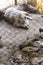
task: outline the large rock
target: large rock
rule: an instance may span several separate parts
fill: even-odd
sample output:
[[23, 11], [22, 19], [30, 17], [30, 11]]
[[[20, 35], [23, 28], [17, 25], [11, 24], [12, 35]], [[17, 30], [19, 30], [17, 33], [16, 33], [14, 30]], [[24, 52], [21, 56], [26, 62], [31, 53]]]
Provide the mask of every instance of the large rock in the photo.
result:
[[36, 56], [38, 56], [37, 51], [40, 49], [36, 47], [28, 47], [30, 46], [23, 48], [22, 51], [23, 52], [26, 54], [27, 54], [31, 57], [33, 57], [33, 55]]
[[38, 51], [39, 48], [33, 47], [29, 46], [31, 47], [28, 46], [28, 47], [23, 48], [23, 51], [28, 51], [26, 52], [30, 51], [34, 51], [32, 52]]

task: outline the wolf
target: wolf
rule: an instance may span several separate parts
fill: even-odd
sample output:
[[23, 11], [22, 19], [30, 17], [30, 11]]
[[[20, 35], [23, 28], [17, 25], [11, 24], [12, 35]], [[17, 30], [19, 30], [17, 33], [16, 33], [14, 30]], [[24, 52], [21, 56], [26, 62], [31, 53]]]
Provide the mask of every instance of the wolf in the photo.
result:
[[29, 20], [27, 15], [26, 17], [27, 13], [27, 12], [22, 11], [18, 10], [17, 9], [13, 7], [10, 7], [6, 9], [5, 12], [4, 17], [7, 22], [9, 22], [15, 26], [20, 27], [22, 27], [28, 29], [29, 27]]

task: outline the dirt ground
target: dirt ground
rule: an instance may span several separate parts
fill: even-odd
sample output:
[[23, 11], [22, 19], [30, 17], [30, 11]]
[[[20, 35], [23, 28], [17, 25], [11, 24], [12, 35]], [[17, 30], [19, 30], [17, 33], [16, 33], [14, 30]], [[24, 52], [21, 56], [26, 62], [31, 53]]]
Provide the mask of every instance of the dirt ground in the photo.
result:
[[[17, 28], [11, 25], [3, 20], [0, 20], [0, 34], [2, 43], [4, 47], [0, 49], [0, 58], [1, 56], [0, 60], [2, 60], [5, 64], [7, 59], [8, 61], [9, 56], [10, 58], [11, 49], [10, 49], [12, 45], [15, 45], [13, 44], [17, 45], [23, 42], [27, 37], [31, 38], [31, 37], [35, 35], [33, 34], [38, 34], [39, 32], [39, 28], [42, 27], [43, 27], [43, 17], [42, 19], [41, 15], [37, 14], [30, 14], [30, 15], [33, 19], [34, 20], [29, 20], [29, 29], [28, 30], [20, 28]], [[6, 57], [7, 57], [7, 58], [6, 59]]]
[[[3, 20], [2, 21], [0, 21], [0, 35], [2, 37], [2, 40], [5, 43], [5, 42], [9, 42], [9, 43], [17, 43], [17, 44], [25, 40], [27, 36], [31, 37], [34, 33], [38, 33], [38, 29], [43, 26], [43, 18], [41, 18], [41, 15], [37, 15], [37, 14], [30, 14], [31, 17], [33, 18], [33, 20], [29, 20], [29, 29], [27, 30], [21, 28], [17, 28], [9, 24], [9, 23], [8, 23]], [[35, 29], [35, 32], [34, 29]], [[6, 45], [6, 44], [5, 45]]]

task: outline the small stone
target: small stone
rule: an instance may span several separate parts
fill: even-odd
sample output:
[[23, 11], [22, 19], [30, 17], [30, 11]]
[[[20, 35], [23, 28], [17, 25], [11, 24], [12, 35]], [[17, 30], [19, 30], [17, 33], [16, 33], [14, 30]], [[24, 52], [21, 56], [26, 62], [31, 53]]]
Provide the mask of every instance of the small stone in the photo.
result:
[[39, 57], [39, 54], [35, 52], [32, 53], [32, 58], [37, 57]]
[[4, 47], [2, 46], [4, 45], [0, 43], [0, 48]]
[[24, 42], [19, 45], [20, 50], [21, 49], [27, 46], [28, 46], [28, 41], [26, 39]]
[[30, 52], [35, 52], [39, 50], [39, 48], [35, 47], [28, 47], [30, 46], [23, 48], [22, 51], [25, 52], [29, 53]]
[[15, 62], [22, 62], [22, 55], [18, 50], [18, 52], [14, 54], [13, 59]]
[[9, 59], [6, 64], [7, 65], [14, 65], [14, 63], [12, 59]]
[[15, 57], [18, 59], [22, 59], [22, 54], [20, 54]]
[[33, 58], [31, 62], [33, 62], [31, 63], [35, 65], [36, 64], [40, 64], [38, 63], [43, 62], [43, 57], [35, 57], [37, 58]]
[[43, 46], [41, 49], [40, 47], [39, 54], [41, 56], [43, 56]]
[[35, 42], [37, 46], [42, 47], [43, 47], [43, 41], [37, 41]]
[[40, 33], [43, 32], [43, 28], [42, 26], [39, 30]]
[[42, 60], [41, 65], [43, 65], [43, 61]]
[[43, 39], [43, 32], [40, 33], [40, 38]]
[[41, 41], [40, 46], [43, 46], [43, 42], [42, 43]]
[[1, 35], [0, 37], [0, 48], [4, 47], [3, 46], [1, 39]]

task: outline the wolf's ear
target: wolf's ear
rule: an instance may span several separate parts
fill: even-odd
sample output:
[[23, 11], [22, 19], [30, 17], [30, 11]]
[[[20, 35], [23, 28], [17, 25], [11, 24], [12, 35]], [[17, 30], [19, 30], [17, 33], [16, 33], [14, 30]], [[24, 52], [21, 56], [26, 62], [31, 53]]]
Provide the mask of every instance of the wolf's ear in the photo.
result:
[[26, 16], [27, 19], [32, 20], [33, 20], [33, 18], [29, 16]]

